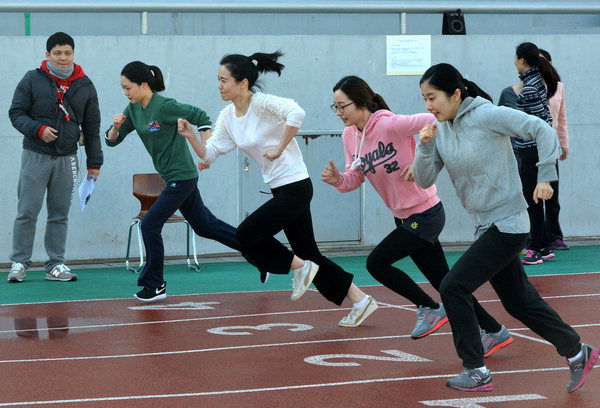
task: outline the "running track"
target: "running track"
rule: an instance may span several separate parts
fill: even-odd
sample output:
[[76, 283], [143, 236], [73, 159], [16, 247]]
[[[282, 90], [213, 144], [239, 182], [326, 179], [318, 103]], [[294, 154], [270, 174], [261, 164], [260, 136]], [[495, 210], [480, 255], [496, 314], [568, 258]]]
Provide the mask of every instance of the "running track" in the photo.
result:
[[[63, 408], [80, 407], [173, 407], [328, 407], [415, 407], [438, 406], [472, 408], [570, 407], [589, 408], [600, 406], [600, 369], [593, 370], [581, 391], [569, 395], [565, 389], [569, 372], [563, 359], [547, 344], [517, 321], [509, 317], [486, 284], [476, 295], [488, 310], [511, 330], [515, 341], [510, 346], [495, 353], [486, 363], [492, 371], [495, 391], [487, 393], [462, 393], [444, 388], [445, 379], [459, 372], [461, 365], [454, 351], [448, 324], [429, 337], [416, 341], [409, 338], [415, 319], [414, 309], [403, 299], [381, 286], [366, 287], [366, 291], [377, 299], [381, 307], [360, 328], [339, 328], [336, 323], [349, 309], [333, 306], [312, 290], [296, 302], [290, 302], [288, 291], [169, 296], [164, 303], [145, 305], [131, 299], [99, 300], [0, 306], [0, 407], [42, 406]], [[600, 346], [600, 275], [596, 273], [532, 277], [531, 281], [565, 320], [576, 327], [584, 342]]]

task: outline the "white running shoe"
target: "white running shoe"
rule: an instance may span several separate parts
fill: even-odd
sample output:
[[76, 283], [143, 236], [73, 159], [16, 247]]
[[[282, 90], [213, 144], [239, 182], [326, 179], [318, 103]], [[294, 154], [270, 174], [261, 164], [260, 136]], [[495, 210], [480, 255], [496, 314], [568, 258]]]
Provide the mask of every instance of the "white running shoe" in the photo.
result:
[[306, 291], [309, 287], [317, 273], [319, 266], [312, 261], [306, 260], [304, 266], [298, 269], [293, 270], [294, 275], [292, 280], [293, 288], [291, 296], [291, 300], [296, 300], [300, 298]]
[[76, 281], [78, 276], [70, 272], [70, 268], [63, 264], [56, 264], [50, 271], [46, 273], [45, 280], [58, 281], [64, 281], [62, 282], [71, 281]]
[[378, 304], [373, 297], [368, 295], [367, 298], [369, 299], [366, 305], [361, 308], [357, 308], [353, 307], [349, 314], [343, 318], [339, 322], [339, 326], [346, 327], [357, 327], [378, 308]]
[[27, 276], [26, 271], [27, 268], [24, 264], [16, 262], [13, 262], [11, 268], [10, 272], [8, 274], [7, 281], [12, 282], [22, 282], [25, 278]]

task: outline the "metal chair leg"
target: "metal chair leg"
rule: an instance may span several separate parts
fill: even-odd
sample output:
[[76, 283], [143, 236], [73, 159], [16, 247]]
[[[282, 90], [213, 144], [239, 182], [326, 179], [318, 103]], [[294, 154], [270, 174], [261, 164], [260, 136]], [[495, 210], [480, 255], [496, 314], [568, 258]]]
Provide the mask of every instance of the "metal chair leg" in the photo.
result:
[[140, 262], [137, 269], [135, 271], [136, 273], [140, 271], [144, 265], [145, 264], [144, 257], [144, 251], [143, 240], [141, 232], [141, 219], [140, 222], [138, 222], [136, 226], [138, 239], [138, 247], [140, 259]]
[[[143, 249], [141, 233], [140, 222], [142, 220], [136, 219], [131, 223], [129, 228], [128, 239], [126, 254], [125, 261], [126, 269], [136, 273], [142, 268], [144, 264]], [[136, 225], [136, 229], [138, 241], [138, 246], [140, 259], [139, 264], [137, 268], [130, 265], [129, 259], [130, 253], [131, 240], [132, 228]]]
[[130, 225], [128, 233], [127, 250], [126, 248], [125, 265], [127, 270], [129, 270], [134, 271], [135, 269], [131, 267], [130, 266], [129, 258], [130, 252], [131, 240], [132, 230], [133, 226], [140, 220], [134, 220]]
[[[127, 270], [137, 273], [141, 270], [145, 263], [144, 258], [143, 238], [141, 234], [141, 225], [140, 227], [141, 220], [137, 219], [134, 219], [129, 228], [125, 264]], [[182, 221], [186, 226], [186, 259], [188, 268], [198, 272], [200, 272], [201, 268], [198, 260], [195, 233], [187, 221], [186, 219]], [[136, 267], [132, 266], [129, 259], [131, 246], [132, 230], [135, 225], [138, 240], [139, 260], [139, 265]], [[190, 240], [191, 242], [192, 252], [192, 256], [190, 256]]]
[[[193, 230], [187, 221], [187, 220], [182, 221], [186, 224], [187, 231], [186, 248], [186, 256], [188, 268], [197, 271], [195, 272], [200, 272], [201, 270], [197, 257], [196, 247], [195, 234]], [[190, 238], [192, 242], [192, 248], [193, 254], [194, 264], [191, 263], [190, 254]]]

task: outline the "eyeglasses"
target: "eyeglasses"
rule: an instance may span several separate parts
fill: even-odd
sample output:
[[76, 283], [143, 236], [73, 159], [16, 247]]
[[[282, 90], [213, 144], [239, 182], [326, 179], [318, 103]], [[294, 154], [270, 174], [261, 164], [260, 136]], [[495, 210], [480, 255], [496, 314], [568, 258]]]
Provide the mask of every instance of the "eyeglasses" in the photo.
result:
[[344, 105], [336, 105], [335, 103], [331, 105], [330, 106], [331, 110], [336, 114], [339, 112], [341, 114], [343, 114], [345, 108], [355, 103], [353, 102], [351, 102]]

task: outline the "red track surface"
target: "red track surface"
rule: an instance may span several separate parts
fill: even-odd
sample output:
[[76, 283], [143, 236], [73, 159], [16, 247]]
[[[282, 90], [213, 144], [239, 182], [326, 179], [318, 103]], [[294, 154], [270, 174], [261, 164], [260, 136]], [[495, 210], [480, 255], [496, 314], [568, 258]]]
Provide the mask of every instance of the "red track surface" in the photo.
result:
[[[339, 328], [336, 322], [348, 312], [325, 301], [318, 293], [311, 291], [297, 302], [290, 302], [288, 292], [273, 292], [171, 296], [162, 304], [142, 305], [133, 299], [0, 306], [0, 406], [99, 407], [220, 407], [418, 407], [433, 406], [510, 408], [561, 407], [594, 408], [600, 406], [600, 368], [592, 371], [585, 386], [572, 395], [565, 390], [568, 374], [565, 362], [553, 348], [506, 314], [488, 285], [476, 294], [488, 310], [511, 330], [516, 341], [485, 361], [493, 373], [494, 391], [487, 393], [462, 393], [444, 388], [444, 380], [462, 370], [447, 325], [428, 337], [415, 341], [408, 336], [415, 322], [415, 313], [405, 300], [383, 287], [366, 288], [382, 305], [360, 328]], [[600, 276], [596, 274], [535, 277], [530, 279], [565, 320], [576, 327], [584, 342], [600, 346]]]

